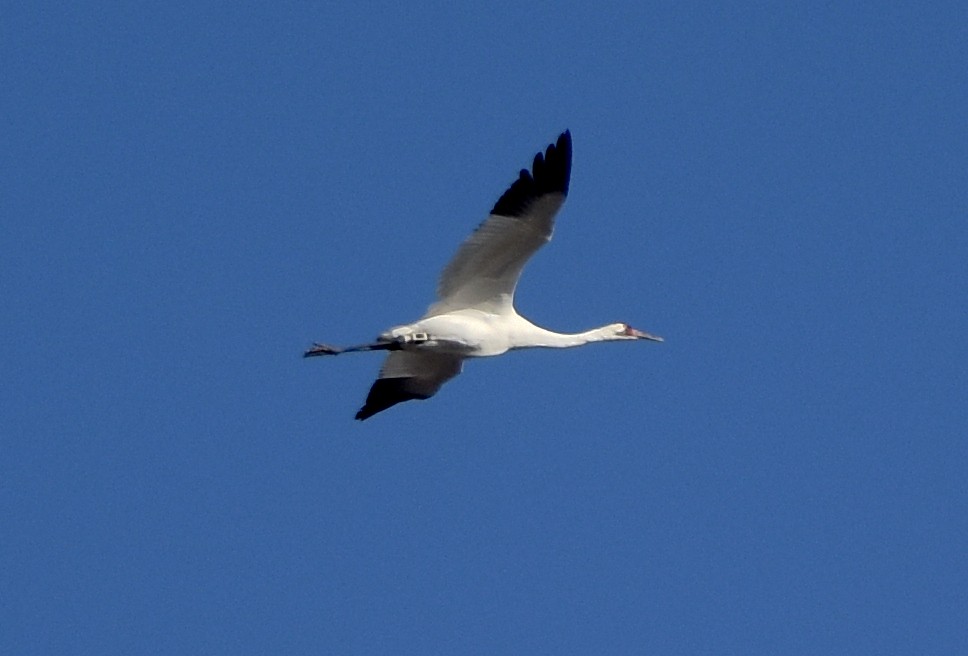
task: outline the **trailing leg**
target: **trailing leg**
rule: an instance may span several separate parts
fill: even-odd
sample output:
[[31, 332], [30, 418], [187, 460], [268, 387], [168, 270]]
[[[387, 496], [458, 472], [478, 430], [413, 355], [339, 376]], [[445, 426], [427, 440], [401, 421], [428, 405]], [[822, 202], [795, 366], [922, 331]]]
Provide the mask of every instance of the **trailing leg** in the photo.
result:
[[402, 340], [395, 340], [393, 341], [380, 341], [373, 343], [364, 344], [343, 348], [336, 347], [324, 344], [316, 343], [304, 353], [304, 357], [309, 357], [325, 355], [337, 355], [342, 353], [353, 352], [383, 350], [400, 350], [402, 347]]

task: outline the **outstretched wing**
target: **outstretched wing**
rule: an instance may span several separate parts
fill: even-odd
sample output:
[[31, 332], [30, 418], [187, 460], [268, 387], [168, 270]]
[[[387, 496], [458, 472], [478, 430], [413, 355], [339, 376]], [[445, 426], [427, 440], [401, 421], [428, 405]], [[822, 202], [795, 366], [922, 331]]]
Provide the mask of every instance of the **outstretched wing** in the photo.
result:
[[454, 355], [429, 352], [394, 351], [388, 355], [377, 379], [371, 387], [364, 405], [354, 417], [359, 420], [364, 420], [398, 403], [416, 399], [426, 399], [434, 395], [446, 381], [461, 373], [463, 358]]
[[462, 245], [443, 271], [437, 287], [438, 301], [428, 309], [428, 316], [466, 308], [477, 308], [497, 312], [508, 311], [512, 308], [514, 291], [523, 268], [532, 255], [551, 238], [556, 214], [568, 193], [572, 158], [572, 144], [570, 132], [565, 130], [546, 151], [535, 156], [531, 172], [522, 169], [518, 178], [498, 200], [490, 215]]

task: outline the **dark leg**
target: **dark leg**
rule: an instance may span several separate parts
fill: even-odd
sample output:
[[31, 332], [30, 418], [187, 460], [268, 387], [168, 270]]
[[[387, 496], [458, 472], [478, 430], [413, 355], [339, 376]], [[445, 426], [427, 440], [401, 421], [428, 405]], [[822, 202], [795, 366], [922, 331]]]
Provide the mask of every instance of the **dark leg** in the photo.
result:
[[401, 342], [394, 341], [388, 342], [379, 342], [342, 348], [316, 343], [304, 353], [304, 357], [309, 357], [325, 355], [335, 355], [343, 353], [352, 352], [380, 350], [400, 350], [402, 346]]
[[323, 344], [314, 343], [312, 347], [305, 352], [303, 357], [308, 357], [326, 355], [335, 355], [341, 353], [342, 349]]

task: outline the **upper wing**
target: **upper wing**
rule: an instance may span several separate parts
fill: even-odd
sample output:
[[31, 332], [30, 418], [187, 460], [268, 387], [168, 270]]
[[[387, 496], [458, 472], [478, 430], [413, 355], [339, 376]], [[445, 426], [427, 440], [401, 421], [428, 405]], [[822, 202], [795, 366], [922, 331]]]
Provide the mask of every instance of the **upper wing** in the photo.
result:
[[565, 130], [546, 151], [535, 156], [531, 172], [522, 169], [518, 178], [498, 200], [490, 215], [462, 245], [443, 271], [437, 287], [438, 301], [428, 309], [428, 316], [469, 307], [486, 308], [497, 311], [510, 309], [516, 285], [525, 264], [542, 245], [551, 239], [555, 215], [563, 203], [568, 191], [572, 158], [572, 144], [570, 132]]
[[434, 395], [446, 381], [458, 375], [462, 368], [462, 358], [454, 355], [429, 352], [401, 351], [392, 351], [386, 359], [377, 379], [371, 387], [364, 405], [354, 417], [359, 420], [363, 420], [398, 403], [415, 399], [426, 399]]

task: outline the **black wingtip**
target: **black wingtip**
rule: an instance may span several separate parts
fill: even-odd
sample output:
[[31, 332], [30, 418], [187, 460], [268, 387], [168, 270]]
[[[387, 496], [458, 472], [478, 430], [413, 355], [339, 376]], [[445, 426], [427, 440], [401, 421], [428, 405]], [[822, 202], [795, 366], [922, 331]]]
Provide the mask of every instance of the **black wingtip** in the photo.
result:
[[536, 154], [533, 161], [532, 170], [522, 169], [518, 178], [501, 197], [492, 209], [490, 214], [513, 217], [524, 215], [534, 201], [547, 194], [556, 193], [567, 195], [569, 186], [572, 160], [572, 141], [570, 130], [564, 130], [554, 144], [550, 144], [544, 152]]
[[371, 387], [364, 405], [355, 415], [355, 419], [362, 421], [399, 403], [411, 400], [426, 400], [429, 395], [411, 391], [408, 387], [411, 378], [382, 378], [376, 380]]

